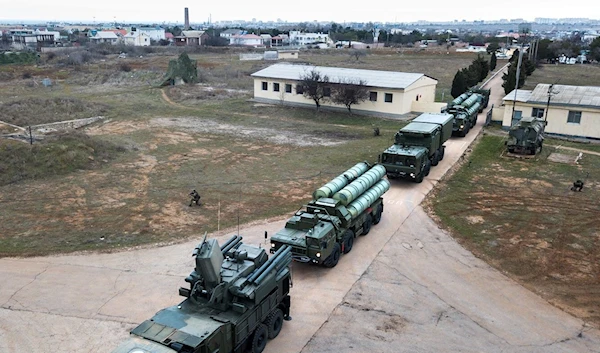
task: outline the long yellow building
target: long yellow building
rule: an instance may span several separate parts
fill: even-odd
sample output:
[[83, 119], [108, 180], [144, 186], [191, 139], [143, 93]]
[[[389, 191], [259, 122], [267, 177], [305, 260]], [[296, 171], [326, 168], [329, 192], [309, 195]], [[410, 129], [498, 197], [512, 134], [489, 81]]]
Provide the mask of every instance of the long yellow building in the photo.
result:
[[[351, 107], [353, 112], [364, 114], [380, 116], [398, 117], [410, 112], [439, 112], [440, 104], [434, 103], [437, 80], [420, 73], [412, 73], [344, 68], [278, 63], [261, 70], [251, 75], [254, 80], [254, 99], [259, 102], [311, 107], [316, 105], [313, 101], [305, 97], [297, 86], [302, 77], [313, 70], [317, 71], [322, 75], [327, 76], [332, 87], [339, 82], [364, 82], [369, 91], [369, 96], [366, 101]], [[326, 99], [322, 104], [322, 108], [346, 110], [344, 106], [337, 105]]]

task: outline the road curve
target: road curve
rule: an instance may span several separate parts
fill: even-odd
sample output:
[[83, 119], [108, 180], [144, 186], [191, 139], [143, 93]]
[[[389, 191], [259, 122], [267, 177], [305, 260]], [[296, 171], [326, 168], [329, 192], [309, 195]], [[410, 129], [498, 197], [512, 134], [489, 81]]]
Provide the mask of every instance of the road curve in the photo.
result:
[[[480, 130], [484, 119], [480, 117], [478, 125], [464, 138], [454, 138], [447, 142], [445, 158], [421, 184], [393, 181], [391, 190], [385, 194], [385, 208], [382, 220], [368, 235], [357, 240], [351, 253], [343, 256], [336, 268], [330, 270], [294, 263], [293, 268], [292, 311], [293, 321], [287, 322], [280, 336], [268, 344], [265, 352], [390, 351], [430, 352], [435, 351], [511, 352], [516, 351], [561, 351], [588, 352], [600, 346], [599, 331], [584, 327], [580, 321], [553, 307], [472, 256], [432, 223], [418, 206], [433, 186], [461, 156]], [[0, 259], [0, 352], [108, 352], [127, 336], [130, 329], [162, 308], [180, 302], [176, 291], [193, 267], [191, 253], [199, 238], [185, 243], [157, 248], [147, 248], [119, 253]], [[263, 236], [265, 230], [271, 234], [283, 227], [284, 220], [254, 224], [240, 230], [245, 242], [266, 245]], [[491, 103], [500, 100], [501, 80], [498, 76], [489, 84], [494, 88]], [[377, 313], [385, 316], [383, 324], [377, 325]], [[219, 235], [219, 241], [230, 235]]]

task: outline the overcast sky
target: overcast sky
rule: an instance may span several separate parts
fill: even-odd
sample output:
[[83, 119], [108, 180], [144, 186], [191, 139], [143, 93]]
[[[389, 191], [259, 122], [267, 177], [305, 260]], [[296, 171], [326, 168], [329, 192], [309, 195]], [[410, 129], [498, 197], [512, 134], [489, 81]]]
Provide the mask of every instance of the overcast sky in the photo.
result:
[[463, 2], [434, 0], [422, 1], [381, 0], [375, 1], [332, 1], [312, 0], [290, 1], [257, 1], [239, 0], [195, 2], [181, 1], [131, 1], [113, 0], [91, 1], [80, 0], [76, 1], [68, 0], [51, 1], [45, 0], [0, 0], [0, 20], [15, 20], [28, 21], [32, 20], [102, 22], [110, 21], [125, 22], [183, 22], [183, 8], [188, 7], [190, 11], [190, 22], [195, 23], [206, 22], [211, 14], [212, 21], [237, 20], [250, 20], [254, 19], [266, 21], [281, 19], [288, 22], [333, 21], [340, 23], [347, 22], [414, 22], [419, 20], [438, 21], [461, 20], [490, 20], [520, 18], [530, 21], [537, 17], [561, 18], [570, 17], [600, 18], [600, 5], [594, 0], [587, 0], [570, 3], [563, 0], [549, 0], [545, 1], [519, 0]]

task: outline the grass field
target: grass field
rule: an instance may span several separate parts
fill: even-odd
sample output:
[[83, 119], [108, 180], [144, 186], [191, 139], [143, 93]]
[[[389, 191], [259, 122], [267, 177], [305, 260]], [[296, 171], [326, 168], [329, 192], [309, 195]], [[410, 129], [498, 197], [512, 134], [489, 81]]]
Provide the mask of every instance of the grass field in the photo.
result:
[[[549, 156], [557, 150], [548, 146], [565, 142], [551, 140], [540, 156], [533, 159], [516, 159], [504, 156], [503, 138], [498, 136], [484, 136], [462, 167], [449, 179], [436, 188], [436, 197], [427, 204], [463, 245], [502, 271], [506, 272], [556, 305], [594, 324], [600, 324], [600, 231], [600, 183], [595, 176], [600, 175], [600, 156], [586, 154], [578, 165], [573, 163], [578, 152], [563, 150], [558, 151], [568, 163], [552, 162]], [[571, 192], [570, 187], [575, 179], [584, 179], [586, 183], [583, 192]]]
[[[251, 103], [252, 78], [248, 75], [271, 64], [265, 61], [239, 61], [239, 50], [193, 52], [190, 57], [197, 59], [202, 85], [156, 89], [174, 53], [165, 52], [119, 59], [116, 55], [94, 56], [94, 60], [78, 65], [59, 65], [65, 57], [43, 58], [43, 64], [36, 66], [0, 66], [0, 118], [21, 125], [98, 115], [103, 115], [108, 119], [84, 130], [92, 139], [80, 146], [49, 139], [30, 147], [24, 144], [17, 149], [0, 139], [2, 168], [9, 170], [0, 189], [1, 214], [0, 256], [33, 255], [93, 249], [101, 250], [141, 244], [179, 241], [194, 235], [227, 227], [242, 222], [289, 214], [307, 200], [314, 189], [360, 160], [376, 161], [378, 153], [390, 145], [394, 134], [404, 123], [400, 121], [313, 110]], [[344, 50], [309, 50], [300, 52], [300, 61], [311, 64], [424, 73], [439, 80], [438, 93], [448, 92], [455, 72], [471, 63], [476, 55], [407, 49], [376, 51], [357, 60]], [[187, 194], [194, 188], [200, 191], [204, 205], [199, 208], [187, 206]], [[47, 77], [53, 80], [53, 87], [44, 87], [40, 82]], [[372, 136], [375, 125], [380, 128], [382, 136]], [[62, 163], [47, 163], [51, 159]]]
[[535, 70], [531, 76], [527, 77], [523, 89], [529, 90], [533, 90], [538, 83], [568, 85], [585, 86], [589, 85], [594, 86], [600, 86], [600, 65], [582, 64], [571, 65], [561, 64], [543, 64]]

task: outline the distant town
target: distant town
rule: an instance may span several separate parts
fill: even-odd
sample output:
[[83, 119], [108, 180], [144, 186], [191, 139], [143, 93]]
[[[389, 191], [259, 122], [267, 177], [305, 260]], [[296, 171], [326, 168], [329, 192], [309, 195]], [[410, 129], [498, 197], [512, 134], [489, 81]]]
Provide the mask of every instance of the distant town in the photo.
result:
[[353, 22], [343, 23], [320, 21], [290, 23], [280, 19], [276, 21], [211, 21], [210, 16], [206, 22], [198, 23], [190, 22], [190, 15], [186, 7], [182, 14], [183, 21], [178, 23], [144, 24], [120, 23], [116, 22], [84, 23], [47, 22], [43, 23], [13, 23], [0, 24], [0, 51], [23, 50], [47, 51], [53, 48], [76, 47], [89, 45], [174, 46], [231, 46], [257, 48], [306, 49], [343, 48], [366, 49], [400, 46], [413, 46], [424, 49], [433, 46], [451, 46], [460, 51], [479, 51], [496, 52], [501, 59], [510, 54], [509, 48], [519, 43], [523, 44], [543, 40], [542, 51], [549, 47], [550, 53], [543, 52], [541, 58], [551, 61], [562, 57], [564, 62], [571, 58], [571, 62], [600, 61], [600, 50], [595, 42], [600, 36], [600, 20], [584, 18], [537, 18], [530, 23], [521, 18], [490, 21], [472, 21], [458, 20], [443, 22], [417, 21], [410, 23]]

